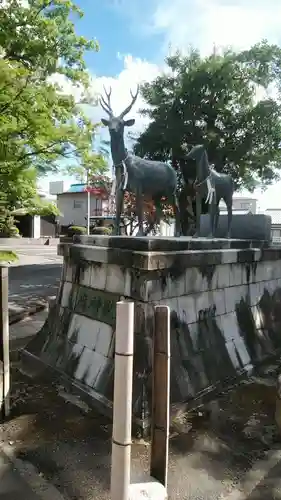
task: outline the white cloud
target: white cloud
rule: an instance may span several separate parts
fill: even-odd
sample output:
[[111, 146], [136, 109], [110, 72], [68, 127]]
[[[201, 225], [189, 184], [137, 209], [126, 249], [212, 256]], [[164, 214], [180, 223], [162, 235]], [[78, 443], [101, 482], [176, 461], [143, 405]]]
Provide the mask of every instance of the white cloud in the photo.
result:
[[[123, 70], [115, 77], [103, 77], [97, 78], [93, 77], [92, 83], [90, 91], [93, 96], [103, 93], [105, 87], [108, 91], [111, 86], [112, 90], [111, 102], [114, 114], [117, 115], [124, 110], [131, 101], [130, 91], [135, 92], [138, 84], [154, 80], [159, 74], [161, 70], [157, 65], [138, 58], [134, 58], [130, 55], [123, 55], [118, 52], [117, 57], [123, 60], [124, 66]], [[133, 133], [139, 133], [144, 130], [148, 122], [147, 118], [140, 115], [137, 111], [146, 106], [140, 95], [134, 107], [128, 116], [135, 117], [136, 121], [134, 126], [129, 129]], [[87, 110], [94, 121], [99, 122], [102, 117], [107, 117], [101, 106], [94, 107]], [[102, 133], [108, 138], [108, 131], [106, 130]]]
[[[132, 2], [128, 0], [112, 0], [116, 7], [123, 11], [124, 15], [131, 18], [130, 26], [142, 33], [151, 34], [162, 34], [164, 38], [162, 57], [169, 51], [176, 49], [186, 50], [191, 46], [198, 47], [203, 54], [209, 53], [215, 45], [217, 50], [222, 47], [229, 46], [239, 49], [246, 48], [266, 37], [271, 43], [277, 43], [281, 41], [280, 23], [281, 15], [281, 3], [277, 0], [216, 0], [151, 0], [136, 0]], [[105, 77], [94, 79], [91, 91], [93, 95], [102, 92], [103, 86], [112, 86], [112, 104], [115, 113], [119, 113], [128, 104], [130, 97], [130, 87], [134, 91], [138, 83], [153, 80], [162, 70], [155, 64], [128, 55], [124, 56], [118, 52], [116, 57], [124, 62], [124, 69], [115, 77], [109, 78]], [[261, 207], [280, 206], [280, 198], [281, 182], [271, 187], [264, 193], [258, 191], [254, 194], [259, 198]], [[138, 134], [147, 124], [147, 119], [140, 116], [137, 112], [144, 104], [139, 96], [137, 103], [129, 115], [136, 118], [136, 125], [130, 130]], [[97, 107], [87, 109], [94, 121], [99, 121], [104, 115], [104, 111]], [[257, 99], [265, 97], [263, 89], [257, 89]], [[276, 96], [276, 88], [269, 89], [269, 95]], [[102, 137], [108, 138], [108, 130], [102, 129]], [[141, 21], [144, 11], [146, 15], [146, 21]], [[79, 91], [76, 91], [77, 101], [79, 98]], [[144, 2], [147, 8], [143, 8]]]
[[232, 46], [238, 48], [245, 48], [265, 38], [276, 44], [280, 38], [281, 3], [275, 0], [218, 0], [192, 0], [188, 2], [184, 0], [155, 0], [155, 7], [152, 20], [147, 23], [152, 32], [163, 33], [165, 38], [165, 51], [168, 47], [184, 49], [191, 45], [198, 48], [204, 53], [209, 53], [213, 47]]
[[[116, 115], [126, 108], [130, 101], [130, 89], [134, 92], [138, 84], [145, 82], [151, 81], [157, 77], [161, 70], [157, 65], [138, 58], [134, 58], [130, 55], [123, 55], [118, 52], [117, 57], [123, 61], [124, 67], [122, 71], [115, 77], [92, 77], [92, 82], [89, 91], [89, 97], [96, 98], [99, 94], [103, 92], [103, 85], [108, 90], [111, 85], [112, 89], [112, 96], [111, 101], [113, 110]], [[129, 129], [132, 133], [137, 135], [143, 131], [147, 125], [148, 119], [142, 116], [138, 113], [139, 109], [146, 107], [140, 95], [135, 105], [128, 116], [136, 119], [135, 125]], [[81, 100], [81, 89], [73, 87], [69, 81], [62, 75], [55, 75], [52, 81], [58, 83], [65, 92], [69, 93], [73, 93], [77, 102]], [[107, 117], [101, 106], [89, 106], [85, 105], [84, 110], [94, 122], [99, 123], [102, 117]], [[49, 182], [61, 180], [62, 175], [58, 174], [56, 175], [50, 175], [40, 180], [39, 184], [41, 188], [48, 191]], [[107, 128], [101, 128], [100, 135], [101, 139], [109, 139], [109, 134]], [[75, 182], [75, 178], [68, 178], [65, 180]], [[127, 139], [128, 148], [130, 149], [131, 145]]]

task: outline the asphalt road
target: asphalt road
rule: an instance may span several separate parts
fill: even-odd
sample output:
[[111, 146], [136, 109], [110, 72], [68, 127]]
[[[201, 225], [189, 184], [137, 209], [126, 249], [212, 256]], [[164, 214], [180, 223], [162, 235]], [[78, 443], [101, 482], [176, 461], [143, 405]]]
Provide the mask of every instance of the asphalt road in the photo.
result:
[[46, 264], [37, 264], [14, 267], [11, 267], [9, 271], [9, 310], [19, 310], [23, 308], [29, 307], [36, 303], [42, 299], [47, 299], [52, 296], [56, 295], [60, 279], [62, 264]]
[[63, 260], [62, 257], [57, 255], [57, 245], [50, 246], [29, 244], [22, 244], [16, 245], [14, 243], [10, 246], [0, 244], [0, 250], [12, 250], [17, 253], [19, 260], [9, 266], [9, 310], [13, 312], [18, 312], [23, 309], [30, 307], [42, 299], [47, 299], [52, 296], [56, 295], [59, 283]]
[[57, 246], [55, 245], [50, 246], [29, 244], [23, 245], [23, 244], [16, 246], [17, 245], [9, 246], [0, 244], [0, 250], [12, 250], [17, 253], [20, 260], [12, 265], [14, 266], [24, 266], [24, 265], [56, 263], [61, 264], [62, 262], [62, 257], [57, 255]]

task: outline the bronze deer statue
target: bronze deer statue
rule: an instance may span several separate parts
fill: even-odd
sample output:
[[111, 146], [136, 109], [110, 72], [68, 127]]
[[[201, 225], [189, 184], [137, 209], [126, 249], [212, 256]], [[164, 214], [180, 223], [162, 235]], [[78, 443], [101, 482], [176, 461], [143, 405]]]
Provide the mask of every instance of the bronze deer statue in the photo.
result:
[[196, 191], [196, 236], [200, 236], [200, 220], [202, 203], [201, 202], [202, 197], [206, 197], [206, 201], [209, 205], [210, 223], [210, 237], [214, 238], [217, 229], [220, 212], [219, 207], [220, 200], [223, 199], [226, 205], [228, 214], [227, 235], [225, 236], [229, 239], [231, 234], [232, 212], [233, 197], [234, 189], [234, 184], [232, 178], [229, 174], [221, 173], [210, 167], [206, 150], [203, 145], [195, 145], [187, 155], [185, 159], [193, 159], [196, 163], [196, 179], [194, 184]]
[[116, 187], [115, 194], [116, 212], [115, 227], [114, 234], [120, 235], [120, 220], [123, 209], [124, 197], [124, 192], [127, 191], [134, 194], [136, 199], [136, 211], [138, 219], [138, 231], [137, 236], [144, 236], [143, 221], [143, 200], [144, 196], [150, 197], [154, 202], [158, 217], [162, 216], [160, 205], [161, 200], [164, 196], [174, 207], [176, 221], [175, 226], [175, 235], [180, 236], [180, 224], [179, 207], [177, 195], [177, 176], [175, 170], [169, 165], [165, 163], [157, 161], [153, 161], [141, 158], [130, 153], [126, 150], [124, 142], [124, 130], [125, 126], [129, 127], [135, 124], [135, 119], [124, 120], [124, 118], [131, 110], [138, 97], [139, 86], [135, 94], [131, 93], [132, 101], [118, 117], [114, 116], [111, 104], [111, 88], [108, 92], [104, 88], [106, 99], [101, 97], [100, 102], [102, 109], [107, 113], [109, 118], [101, 120], [104, 125], [108, 127], [110, 135], [111, 145], [111, 153], [114, 166]]

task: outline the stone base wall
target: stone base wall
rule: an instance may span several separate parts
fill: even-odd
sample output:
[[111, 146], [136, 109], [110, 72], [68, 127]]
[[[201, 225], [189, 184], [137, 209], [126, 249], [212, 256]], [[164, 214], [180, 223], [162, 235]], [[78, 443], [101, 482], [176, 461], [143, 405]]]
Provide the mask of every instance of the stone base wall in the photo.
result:
[[92, 404], [105, 412], [111, 412], [113, 396], [114, 352], [116, 301], [126, 299], [135, 301], [135, 345], [133, 407], [134, 421], [143, 428], [148, 424], [150, 413], [151, 389], [151, 361], [154, 320], [154, 306], [158, 304], [168, 304], [171, 310], [171, 402], [174, 407], [185, 405], [190, 408], [200, 404], [271, 359], [278, 357], [281, 350], [281, 249], [263, 248], [186, 250], [146, 251], [127, 248], [122, 241], [123, 248], [112, 248], [106, 239], [107, 245], [97, 244], [97, 239], [93, 237], [93, 245], [83, 245], [83, 241], [73, 245], [65, 243], [61, 245], [61, 251], [64, 255], [64, 265], [57, 302], [43, 328], [27, 347], [23, 354], [23, 363], [27, 366], [35, 360], [61, 374]]

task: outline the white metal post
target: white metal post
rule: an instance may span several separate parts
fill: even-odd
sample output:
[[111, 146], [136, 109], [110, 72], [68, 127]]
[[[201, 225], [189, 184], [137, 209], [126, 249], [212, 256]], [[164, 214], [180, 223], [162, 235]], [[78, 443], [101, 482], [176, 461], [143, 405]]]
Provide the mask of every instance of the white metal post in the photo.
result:
[[89, 237], [90, 233], [90, 203], [91, 203], [89, 187], [87, 186], [88, 187], [87, 192], [87, 234]]
[[134, 302], [117, 302], [116, 327], [115, 352], [114, 400], [113, 417], [112, 454], [111, 485], [111, 500], [129, 500], [130, 476], [131, 446], [132, 395], [133, 377], [133, 357], [134, 335]]
[[1, 376], [0, 385], [0, 405], [2, 417], [7, 417], [10, 412], [10, 371], [9, 348], [9, 322], [8, 299], [8, 268], [4, 266], [0, 266], [0, 378]]

